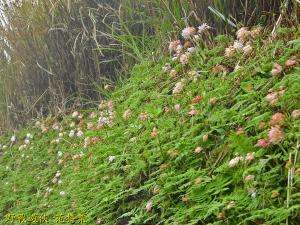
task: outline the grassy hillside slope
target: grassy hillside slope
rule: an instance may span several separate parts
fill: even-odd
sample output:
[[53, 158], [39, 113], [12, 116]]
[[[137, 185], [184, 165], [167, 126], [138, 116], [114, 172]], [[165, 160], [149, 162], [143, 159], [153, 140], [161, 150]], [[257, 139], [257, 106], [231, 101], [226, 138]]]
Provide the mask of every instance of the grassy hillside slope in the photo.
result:
[[[80, 223], [80, 215], [86, 224], [113, 224], [157, 225], [226, 224], [230, 225], [247, 224], [288, 224], [295, 225], [300, 223], [300, 163], [299, 159], [300, 121], [296, 110], [300, 109], [300, 67], [297, 62], [300, 48], [299, 31], [288, 29], [282, 29], [275, 40], [259, 36], [252, 40], [253, 51], [246, 56], [238, 53], [230, 57], [224, 57], [224, 51], [233, 41], [232, 37], [219, 36], [215, 39], [213, 48], [206, 48], [202, 43], [198, 44], [187, 65], [183, 65], [167, 57], [161, 61], [150, 60], [135, 66], [129, 79], [113, 91], [107, 93], [108, 101], [101, 104], [98, 108], [63, 117], [50, 117], [17, 133], [16, 141], [7, 136], [1, 138], [2, 149], [0, 155], [0, 224], [10, 224], [9, 218], [16, 224], [26, 217], [27, 223], [34, 224], [34, 219], [43, 220], [42, 214], [48, 215], [49, 225], [65, 220], [65, 224]], [[170, 76], [161, 67], [175, 69]], [[282, 66], [282, 72], [275, 62]]]

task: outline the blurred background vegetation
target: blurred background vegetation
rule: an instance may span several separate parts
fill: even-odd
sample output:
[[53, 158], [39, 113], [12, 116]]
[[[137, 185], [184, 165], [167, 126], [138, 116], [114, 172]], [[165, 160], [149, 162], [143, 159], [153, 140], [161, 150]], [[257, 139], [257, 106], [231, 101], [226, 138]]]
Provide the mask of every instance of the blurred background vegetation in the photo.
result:
[[150, 57], [157, 59], [164, 54], [168, 54], [166, 50], [166, 43], [175, 37], [179, 37], [182, 28], [188, 25], [196, 26], [206, 22], [213, 27], [213, 34], [234, 33], [238, 27], [245, 26], [262, 25], [271, 31], [281, 14], [282, 23], [291, 26], [299, 21], [300, 7], [299, 0], [166, 0], [76, 0], [16, 1], [0, 0], [1, 4], [0, 43], [0, 131], [15, 129], [34, 118], [50, 114], [63, 114], [75, 108], [82, 108], [94, 106], [100, 99], [105, 97], [103, 90], [107, 88], [112, 88], [119, 81], [127, 77], [128, 72], [133, 65]]

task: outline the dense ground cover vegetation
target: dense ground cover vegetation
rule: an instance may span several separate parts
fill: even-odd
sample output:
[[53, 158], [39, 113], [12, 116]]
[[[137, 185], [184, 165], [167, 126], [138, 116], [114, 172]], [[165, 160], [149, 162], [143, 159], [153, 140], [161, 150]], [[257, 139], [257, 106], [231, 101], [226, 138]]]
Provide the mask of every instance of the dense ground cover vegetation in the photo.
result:
[[103, 91], [106, 98], [97, 109], [75, 110], [68, 116], [49, 116], [11, 135], [1, 136], [0, 167], [0, 216], [2, 224], [7, 224], [8, 215], [25, 214], [27, 221], [32, 214], [47, 214], [52, 225], [61, 213], [70, 222], [67, 213], [75, 215], [85, 214], [86, 224], [154, 224], [183, 225], [192, 224], [286, 224], [295, 225], [300, 223], [299, 213], [300, 165], [299, 159], [300, 135], [300, 106], [299, 27], [277, 29], [274, 37], [259, 27], [241, 28], [235, 37], [225, 35], [217, 36], [207, 44], [202, 40], [214, 30], [205, 24], [198, 28], [188, 27], [183, 30], [181, 40], [173, 40], [169, 46], [172, 55], [143, 61], [134, 66], [129, 79], [113, 91]]
[[165, 45], [166, 41], [178, 35], [181, 28], [185, 26], [201, 24], [206, 22], [214, 28], [210, 34], [234, 33], [238, 27], [255, 25], [259, 23], [271, 29], [278, 20], [280, 13], [284, 23], [290, 25], [299, 19], [299, 5], [298, 0], [263, 0], [247, 1], [231, 0], [227, 1], [213, 0], [174, 1], [170, 0], [91, 0], [85, 1], [81, 0], [17, 1], [1, 0], [0, 46], [1, 44], [0, 63], [1, 67], [0, 74], [0, 124], [1, 132], [20, 127], [33, 118], [46, 116], [50, 113], [59, 114], [64, 114], [74, 107], [87, 108], [104, 97], [102, 92], [105, 87], [114, 86], [117, 80], [127, 76], [133, 65], [150, 57], [159, 58], [164, 57], [164, 51], [159, 46]]

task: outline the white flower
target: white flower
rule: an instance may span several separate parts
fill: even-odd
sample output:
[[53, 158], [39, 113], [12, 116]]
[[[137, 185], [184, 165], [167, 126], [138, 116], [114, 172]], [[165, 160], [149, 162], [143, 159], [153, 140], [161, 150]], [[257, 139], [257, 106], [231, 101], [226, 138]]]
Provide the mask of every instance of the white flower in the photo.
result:
[[72, 118], [74, 118], [78, 117], [79, 114], [78, 111], [74, 111], [72, 115]]
[[116, 156], [109, 156], [109, 162], [111, 162], [115, 160], [116, 158]]
[[70, 125], [71, 129], [73, 127], [75, 127], [75, 122], [72, 122]]
[[198, 27], [198, 33], [201, 34], [209, 29], [211, 29], [211, 27], [205, 23], [202, 24], [202, 25]]
[[29, 133], [27, 133], [26, 136], [27, 139], [32, 139], [33, 137], [33, 135]]
[[60, 185], [62, 184], [62, 180], [58, 180], [57, 184], [58, 182], [58, 185]]
[[173, 94], [177, 94], [181, 92], [182, 91], [184, 86], [182, 82], [178, 82], [178, 84], [177, 82], [173, 90]]
[[105, 125], [109, 123], [109, 121], [108, 117], [102, 116], [100, 116], [98, 120], [98, 124], [101, 125]]
[[63, 191], [61, 191], [60, 194], [60, 196], [65, 196], [67, 194]]
[[26, 144], [24, 145], [29, 145], [30, 144], [30, 140], [29, 139], [25, 139], [24, 143]]
[[14, 134], [11, 138], [11, 142], [13, 143], [16, 142], [16, 136]]
[[57, 157], [62, 157], [63, 153], [60, 151], [58, 151], [57, 155], [59, 156]]
[[60, 133], [59, 134], [59, 138], [63, 138], [64, 134], [62, 132]]
[[72, 129], [69, 134], [69, 137], [74, 137], [75, 133], [74, 129], [73, 131]]
[[244, 47], [242, 43], [238, 41], [235, 41], [233, 47], [238, 51], [242, 52]]
[[187, 49], [188, 52], [192, 54], [193, 53], [194, 53], [196, 49], [194, 48], [196, 47], [191, 47]]
[[7, 148], [6, 144], [5, 146], [4, 144], [2, 148], [3, 150]]
[[47, 187], [46, 191], [49, 193], [50, 193], [54, 190], [52, 188], [48, 187]]
[[82, 137], [83, 136], [83, 132], [80, 130], [79, 130], [76, 135], [78, 136], [76, 137]]
[[63, 161], [61, 158], [58, 162], [59, 166], [60, 165], [64, 162]]
[[239, 159], [237, 158], [233, 158], [235, 159], [231, 159], [229, 162], [229, 167], [233, 167], [237, 166], [238, 162], [239, 164]]
[[25, 156], [25, 154], [22, 154], [21, 157], [24, 158]]
[[61, 172], [59, 171], [57, 171], [55, 175], [56, 179], [57, 178], [61, 176]]
[[193, 27], [187, 27], [183, 29], [182, 32], [182, 37], [185, 39], [189, 39], [193, 37], [196, 33], [196, 29]]
[[146, 211], [149, 212], [151, 211], [153, 206], [152, 202], [148, 202], [146, 205]]
[[252, 46], [248, 44], [248, 46], [247, 44], [244, 48], [243, 46], [243, 49], [245, 55], [249, 55], [253, 50]]
[[81, 151], [79, 155], [81, 157], [85, 156], [83, 155], [85, 154]]

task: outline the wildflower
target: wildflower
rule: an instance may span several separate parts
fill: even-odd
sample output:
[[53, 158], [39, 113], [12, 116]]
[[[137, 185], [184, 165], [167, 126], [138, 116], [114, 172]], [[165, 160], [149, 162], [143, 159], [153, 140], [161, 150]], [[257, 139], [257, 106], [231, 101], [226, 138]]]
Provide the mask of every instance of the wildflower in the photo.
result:
[[82, 137], [84, 133], [83, 132], [82, 130], [78, 130], [77, 135], [76, 133], [77, 137]]
[[228, 73], [228, 68], [221, 64], [218, 64], [213, 67], [213, 72], [216, 73], [221, 73], [225, 74]]
[[169, 72], [171, 68], [170, 64], [166, 64], [166, 65], [162, 67], [163, 72], [167, 73], [168, 72]]
[[227, 217], [225, 217], [225, 213], [223, 212], [221, 212], [217, 214], [217, 219], [222, 220], [223, 220]]
[[174, 89], [173, 90], [173, 94], [178, 94], [182, 91], [184, 86], [183, 82], [178, 82], [177, 84], [176, 82]]
[[196, 184], [194, 185], [198, 185], [202, 183], [202, 179], [203, 178], [199, 177], [197, 178], [196, 178], [194, 183]]
[[233, 46], [229, 46], [229, 47], [225, 49], [225, 56], [229, 58], [233, 57], [234, 56], [236, 52], [234, 47]]
[[173, 61], [177, 61], [178, 60], [178, 56], [174, 56], [171, 60]]
[[50, 193], [54, 190], [52, 188], [48, 187], [47, 186], [46, 190], [49, 194]]
[[175, 52], [176, 51], [178, 46], [180, 45], [180, 41], [178, 40], [174, 41], [173, 41], [169, 43], [169, 51], [171, 52]]
[[263, 148], [266, 148], [270, 146], [271, 144], [269, 140], [265, 139], [259, 139], [256, 144], [255, 146]]
[[237, 38], [241, 41], [245, 41], [251, 34], [248, 29], [247, 27], [243, 27], [241, 28], [236, 32]]
[[57, 155], [58, 157], [62, 157], [63, 153], [60, 151], [58, 151]]
[[198, 95], [196, 96], [192, 99], [192, 103], [194, 104], [199, 103], [202, 99], [202, 97]]
[[175, 157], [178, 156], [178, 151], [176, 149], [172, 149], [167, 152], [169, 156], [170, 155], [171, 157]]
[[254, 38], [258, 37], [261, 33], [263, 29], [262, 27], [256, 27], [255, 29], [251, 30], [250, 35]]
[[271, 72], [272, 76], [277, 76], [281, 74], [283, 70], [282, 66], [276, 63], [273, 65], [273, 68]]
[[232, 159], [229, 161], [229, 167], [232, 167], [230, 168], [237, 166], [240, 160], [240, 158], [238, 157], [236, 157]]
[[297, 61], [295, 60], [290, 59], [286, 61], [285, 64], [286, 67], [292, 67], [297, 64]]
[[74, 111], [72, 114], [72, 118], [74, 118], [78, 117], [79, 113], [78, 111]]
[[205, 136], [204, 134], [202, 138], [203, 142], [207, 142], [208, 140], [208, 134], [205, 134]]
[[55, 176], [52, 180], [53, 185], [54, 184], [57, 183], [58, 180]]
[[278, 102], [278, 94], [277, 92], [273, 92], [269, 94], [264, 98], [269, 102], [269, 104], [273, 106], [274, 105]]
[[183, 54], [179, 57], [181, 58], [179, 59], [181, 64], [186, 65], [187, 64], [189, 59], [189, 55], [187, 54]]
[[74, 129], [73, 131], [72, 129], [69, 134], [69, 138], [70, 136], [71, 138], [74, 137], [75, 133]]
[[30, 144], [30, 140], [29, 139], [25, 139], [24, 142], [25, 145], [29, 145]]
[[253, 50], [252, 46], [248, 44], [249, 45], [244, 46], [243, 49], [244, 55], [248, 55], [251, 54], [251, 53]]
[[241, 127], [237, 129], [236, 134], [239, 135], [246, 133], [245, 132], [244, 128]]
[[275, 113], [272, 117], [270, 122], [271, 126], [279, 125], [280, 126], [284, 124], [285, 120], [285, 115], [281, 113]]
[[95, 112], [91, 112], [89, 116], [89, 118], [93, 119], [97, 117], [97, 114]]
[[32, 139], [33, 137], [33, 135], [29, 133], [27, 133], [26, 136], [27, 139]]
[[146, 121], [148, 118], [149, 117], [147, 112], [141, 112], [139, 116], [139, 119], [142, 121]]
[[59, 171], [57, 171], [55, 175], [56, 179], [57, 178], [61, 176], [61, 172]]
[[194, 35], [194, 39], [195, 41], [199, 41], [200, 40], [200, 36], [198, 35]]
[[15, 143], [16, 141], [16, 137], [17, 136], [13, 135], [10, 140], [11, 140], [12, 143]]
[[192, 54], [193, 53], [197, 50], [196, 49], [195, 47], [191, 47], [187, 49], [188, 52]]
[[227, 210], [229, 210], [235, 207], [235, 201], [233, 201], [229, 202], [229, 203], [226, 207]]
[[196, 29], [193, 27], [187, 27], [183, 29], [182, 32], [182, 37], [185, 39], [189, 39], [193, 37], [196, 33]]
[[151, 137], [154, 138], [158, 136], [159, 136], [159, 132], [156, 127], [154, 127], [151, 133]]
[[180, 110], [180, 104], [176, 104], [174, 107], [175, 110], [178, 111]]
[[182, 202], [187, 203], [189, 201], [189, 197], [186, 195], [181, 198]]
[[72, 122], [70, 125], [71, 128], [75, 127], [75, 122]]
[[242, 43], [238, 41], [235, 41], [233, 46], [236, 51], [241, 52], [242, 52], [244, 47]]
[[251, 198], [256, 198], [257, 195], [256, 190], [255, 188], [252, 188], [248, 190], [249, 195], [250, 193]]
[[245, 158], [246, 161], [249, 162], [253, 161], [255, 157], [255, 152], [250, 152], [252, 153], [247, 153], [246, 157]]
[[260, 122], [259, 125], [259, 129], [263, 129], [266, 128], [267, 124], [264, 122]]
[[128, 120], [131, 115], [131, 111], [132, 110], [128, 109], [123, 113], [123, 118], [124, 120]]
[[198, 114], [198, 112], [193, 105], [192, 107], [191, 105], [191, 110], [188, 114], [191, 116], [194, 116]]
[[173, 69], [172, 69], [169, 74], [171, 76], [169, 77], [175, 78], [177, 75], [177, 71]]
[[109, 160], [108, 158], [109, 162], [110, 162], [114, 161], [116, 158], [116, 156], [109, 156]]
[[285, 136], [283, 131], [277, 126], [274, 127], [273, 127], [269, 130], [268, 134], [269, 140], [272, 144], [278, 144], [284, 139], [284, 135]]
[[67, 194], [63, 191], [61, 191], [60, 193], [60, 197], [61, 195], [62, 197], [66, 195]]
[[160, 188], [157, 186], [156, 185], [153, 189], [152, 193], [155, 195], [159, 193], [160, 192]]
[[149, 212], [152, 210], [153, 204], [152, 202], [148, 202], [146, 205], [146, 211]]
[[64, 134], [65, 133], [60, 132], [58, 136], [60, 137], [58, 138], [63, 138]]
[[202, 152], [203, 150], [203, 148], [202, 147], [198, 147], [193, 151], [197, 154], [198, 154]]
[[191, 41], [186, 41], [183, 46], [185, 49], [188, 49], [192, 47], [193, 45]]
[[98, 225], [103, 223], [103, 220], [101, 218], [97, 218], [96, 223]]
[[300, 109], [296, 109], [298, 110], [294, 110], [291, 115], [294, 120], [298, 119], [300, 116]]
[[105, 116], [104, 115], [103, 113], [102, 116], [101, 114], [98, 120], [98, 124], [99, 126], [103, 126], [109, 124], [109, 119]]
[[198, 27], [198, 33], [201, 34], [208, 30], [212, 28], [213, 27], [211, 27], [205, 23], [204, 23]]
[[217, 102], [217, 98], [214, 97], [209, 99], [209, 103], [213, 105]]
[[182, 45], [178, 45], [176, 51], [177, 54], [180, 54], [182, 51], [184, 47]]
[[247, 175], [244, 179], [245, 182], [252, 182], [255, 178], [255, 176], [253, 175]]

